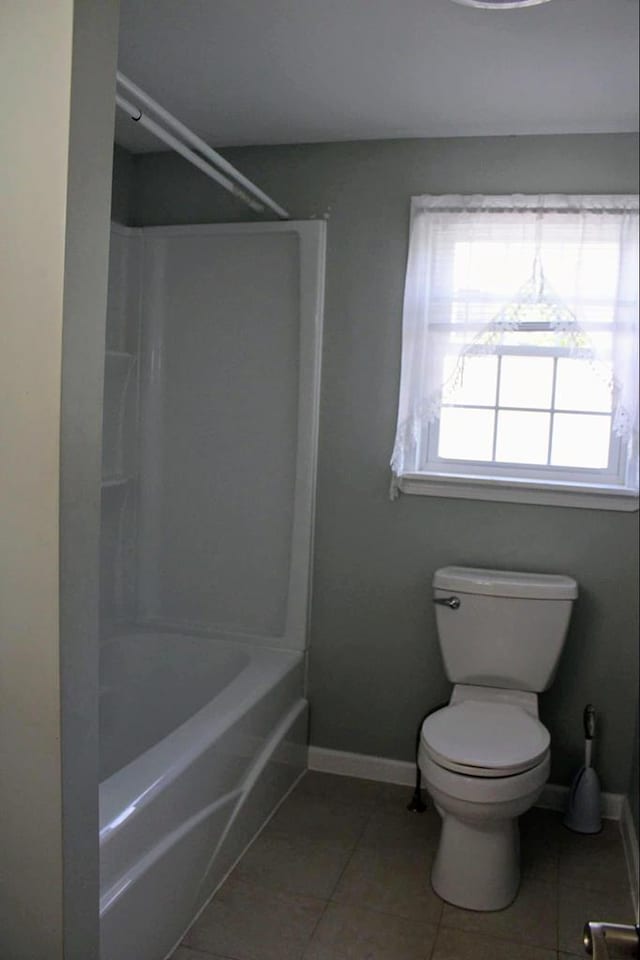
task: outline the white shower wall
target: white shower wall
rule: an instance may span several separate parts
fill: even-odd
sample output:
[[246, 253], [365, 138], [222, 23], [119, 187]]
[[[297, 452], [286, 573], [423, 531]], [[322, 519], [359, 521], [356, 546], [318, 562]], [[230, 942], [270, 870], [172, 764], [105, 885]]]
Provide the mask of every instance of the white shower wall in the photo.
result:
[[108, 625], [134, 621], [299, 649], [306, 644], [319, 386], [325, 229], [322, 222], [154, 228], [134, 231], [113, 228], [105, 397], [105, 488], [103, 494], [103, 622]]
[[140, 307], [142, 256], [139, 232], [113, 223], [111, 230], [106, 332], [103, 426], [100, 607], [102, 637], [109, 637], [123, 625], [133, 622], [137, 615], [137, 513], [138, 489], [139, 357], [141, 313]]

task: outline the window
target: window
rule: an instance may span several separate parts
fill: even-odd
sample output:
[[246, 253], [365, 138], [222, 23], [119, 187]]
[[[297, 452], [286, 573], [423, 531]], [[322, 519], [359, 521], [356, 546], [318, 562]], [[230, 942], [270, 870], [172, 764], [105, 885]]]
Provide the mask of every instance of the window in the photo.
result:
[[631, 197], [476, 197], [414, 197], [403, 316], [403, 350], [398, 424], [392, 462], [394, 492], [480, 497], [628, 509], [637, 509], [638, 407], [638, 200]]

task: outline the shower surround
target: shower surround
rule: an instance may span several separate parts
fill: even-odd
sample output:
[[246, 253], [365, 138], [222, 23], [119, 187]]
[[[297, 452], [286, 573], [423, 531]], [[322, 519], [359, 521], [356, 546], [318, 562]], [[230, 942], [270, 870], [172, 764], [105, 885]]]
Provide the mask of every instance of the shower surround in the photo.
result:
[[113, 229], [105, 381], [102, 584], [100, 849], [101, 853], [101, 960], [160, 960], [169, 954], [241, 853], [306, 767], [307, 719], [305, 675], [321, 347], [325, 228], [320, 222]]

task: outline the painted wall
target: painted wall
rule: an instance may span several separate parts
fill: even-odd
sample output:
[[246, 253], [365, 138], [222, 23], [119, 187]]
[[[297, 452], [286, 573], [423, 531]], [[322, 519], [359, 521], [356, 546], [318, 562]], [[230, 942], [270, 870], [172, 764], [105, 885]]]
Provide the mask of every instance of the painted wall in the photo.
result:
[[111, 219], [122, 225], [129, 225], [132, 217], [132, 194], [134, 179], [134, 159], [129, 152], [116, 144], [113, 146], [113, 187], [111, 201]]
[[640, 747], [638, 718], [636, 715], [636, 726], [632, 757], [631, 771], [628, 790], [631, 810], [636, 832], [636, 837], [640, 836]]
[[[629, 802], [633, 824], [635, 829], [636, 857], [637, 859], [638, 840], [640, 833], [640, 743], [640, 718], [636, 712], [636, 725], [632, 756], [630, 777], [628, 787]], [[640, 878], [636, 868], [636, 874], [632, 881], [632, 895], [634, 899], [636, 913], [635, 922], [640, 925]]]
[[0, 293], [2, 344], [0, 356], [0, 726], [0, 956], [12, 960], [92, 960], [97, 960], [97, 677], [95, 672], [100, 393], [106, 286], [110, 170], [118, 6], [116, 0], [61, 0], [51, 5], [32, 0], [10, 0], [2, 6], [0, 84], [12, 93], [3, 112], [3, 229], [7, 230]]
[[[226, 155], [297, 218], [328, 216], [327, 276], [310, 676], [313, 743], [318, 746], [411, 760], [417, 722], [426, 710], [447, 698], [450, 688], [442, 669], [428, 587], [435, 568], [451, 563], [571, 574], [579, 580], [580, 594], [558, 676], [551, 690], [541, 697], [541, 715], [553, 734], [553, 782], [567, 783], [582, 757], [582, 707], [591, 700], [602, 718], [597, 762], [605, 791], [628, 790], [635, 720], [638, 655], [637, 620], [638, 515], [634, 514], [405, 496], [393, 504], [388, 500], [389, 460], [394, 435], [400, 360], [401, 318], [410, 195], [428, 192], [636, 192], [639, 139], [633, 135], [364, 142], [228, 150]], [[136, 157], [132, 222], [142, 225], [251, 219], [245, 210], [178, 157], [167, 154]]]

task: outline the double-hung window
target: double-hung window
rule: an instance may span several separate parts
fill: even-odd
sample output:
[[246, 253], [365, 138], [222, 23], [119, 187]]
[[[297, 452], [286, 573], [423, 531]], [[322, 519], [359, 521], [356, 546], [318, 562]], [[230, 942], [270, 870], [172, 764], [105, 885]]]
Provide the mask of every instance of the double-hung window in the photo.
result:
[[517, 196], [425, 196], [412, 199], [410, 240], [403, 312], [403, 345], [398, 423], [392, 461], [392, 491], [636, 510], [638, 493], [638, 199], [625, 196]]

